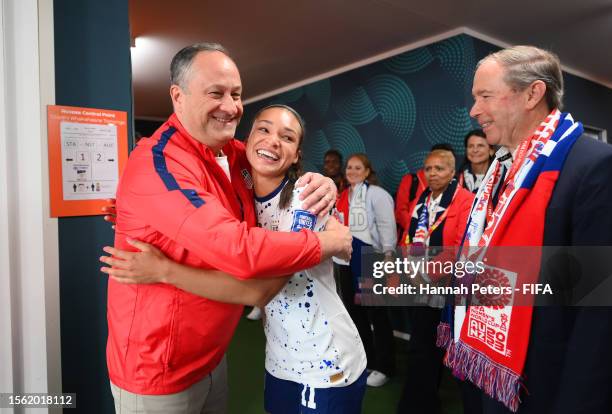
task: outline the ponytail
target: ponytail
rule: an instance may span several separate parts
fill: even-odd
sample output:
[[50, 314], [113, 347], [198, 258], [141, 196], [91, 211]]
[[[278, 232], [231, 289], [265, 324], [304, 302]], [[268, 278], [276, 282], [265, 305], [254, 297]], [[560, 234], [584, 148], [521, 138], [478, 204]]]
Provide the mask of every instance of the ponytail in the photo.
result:
[[288, 208], [291, 202], [295, 185], [298, 179], [303, 173], [302, 166], [301, 154], [300, 152], [298, 161], [289, 168], [287, 172], [287, 177], [288, 181], [283, 189], [280, 194], [279, 207], [282, 209]]

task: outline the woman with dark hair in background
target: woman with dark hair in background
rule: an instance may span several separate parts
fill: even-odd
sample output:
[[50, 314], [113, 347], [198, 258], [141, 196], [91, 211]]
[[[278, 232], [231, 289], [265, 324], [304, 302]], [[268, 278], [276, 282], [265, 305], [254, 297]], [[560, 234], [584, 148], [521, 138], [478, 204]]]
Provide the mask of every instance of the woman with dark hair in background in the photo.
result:
[[492, 162], [495, 151], [494, 147], [488, 144], [485, 133], [480, 129], [476, 129], [467, 133], [464, 139], [465, 153], [465, 159], [463, 164], [457, 177], [459, 185], [473, 193], [477, 192], [488, 169]]
[[388, 377], [394, 374], [394, 365], [393, 332], [386, 307], [360, 306], [360, 293], [358, 285], [361, 265], [361, 249], [365, 247], [373, 247], [374, 251], [386, 260], [392, 260], [397, 240], [393, 200], [390, 194], [377, 184], [376, 175], [366, 154], [358, 153], [348, 157], [345, 174], [349, 186], [340, 195], [337, 205], [338, 213], [342, 222], [349, 227], [353, 236], [353, 252], [350, 262], [339, 266], [339, 279], [343, 301], [358, 330], [365, 348], [370, 372], [366, 383], [371, 386], [382, 386], [388, 381]]
[[323, 175], [332, 179], [336, 185], [338, 190], [338, 195], [342, 192], [347, 185], [346, 181], [342, 172], [342, 155], [337, 149], [331, 149], [326, 152], [324, 156], [323, 171], [322, 170]]

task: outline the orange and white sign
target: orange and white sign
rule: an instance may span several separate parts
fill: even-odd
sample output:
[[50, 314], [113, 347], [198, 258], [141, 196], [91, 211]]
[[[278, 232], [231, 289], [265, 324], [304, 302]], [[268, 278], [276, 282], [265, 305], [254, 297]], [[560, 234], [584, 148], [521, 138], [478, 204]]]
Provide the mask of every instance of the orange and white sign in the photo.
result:
[[48, 134], [50, 181], [51, 217], [95, 215], [103, 214], [100, 208], [106, 205], [105, 199], [114, 197], [121, 172], [127, 159], [127, 113], [123, 111], [63, 106], [48, 106]]

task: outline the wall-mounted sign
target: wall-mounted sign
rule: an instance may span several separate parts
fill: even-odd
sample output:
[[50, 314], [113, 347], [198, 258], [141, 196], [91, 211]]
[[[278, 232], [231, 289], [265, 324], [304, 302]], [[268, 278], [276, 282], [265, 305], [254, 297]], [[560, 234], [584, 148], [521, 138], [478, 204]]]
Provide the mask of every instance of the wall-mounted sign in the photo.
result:
[[103, 214], [100, 208], [106, 205], [105, 199], [114, 198], [120, 174], [127, 159], [127, 113], [122, 111], [64, 106], [48, 106], [48, 139], [50, 179], [51, 217], [95, 215]]

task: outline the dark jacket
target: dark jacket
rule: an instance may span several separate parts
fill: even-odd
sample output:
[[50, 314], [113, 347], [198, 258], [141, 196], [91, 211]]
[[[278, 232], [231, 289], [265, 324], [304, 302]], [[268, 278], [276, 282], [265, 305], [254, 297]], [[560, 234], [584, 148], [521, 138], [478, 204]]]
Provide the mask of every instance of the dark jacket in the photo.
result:
[[[524, 372], [526, 392], [522, 392], [518, 414], [573, 414], [582, 413], [597, 414], [612, 413], [612, 307], [604, 308], [560, 306], [534, 307], [531, 332]], [[543, 245], [548, 246], [612, 246], [612, 146], [581, 136], [571, 150], [554, 189], [546, 214]], [[559, 283], [560, 279], [587, 277], [598, 277], [591, 273], [580, 274], [575, 267], [561, 266], [557, 263], [546, 261], [542, 266], [541, 282]], [[484, 414], [511, 413], [508, 409], [483, 394], [483, 410]], [[592, 261], [611, 261], [604, 257], [593, 257]]]

